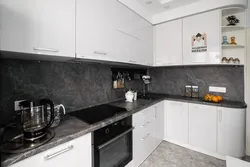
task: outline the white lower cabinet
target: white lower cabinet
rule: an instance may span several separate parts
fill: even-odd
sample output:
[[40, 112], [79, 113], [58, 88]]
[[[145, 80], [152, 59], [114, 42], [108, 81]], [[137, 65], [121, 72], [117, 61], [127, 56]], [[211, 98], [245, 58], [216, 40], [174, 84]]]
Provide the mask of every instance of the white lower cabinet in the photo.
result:
[[186, 144], [188, 143], [188, 103], [179, 102], [171, 101], [166, 101], [165, 106], [166, 104], [165, 124], [166, 128], [165, 131], [165, 135], [168, 140], [170, 140], [181, 143]]
[[28, 167], [32, 166], [39, 167], [57, 167], [55, 166], [66, 167], [70, 166], [77, 167], [92, 167], [92, 160], [91, 155], [92, 157], [91, 148], [91, 135], [90, 133], [88, 134], [63, 144], [31, 157], [17, 163], [11, 166], [12, 167]]
[[245, 120], [245, 116], [246, 114], [245, 109], [235, 109], [219, 107], [218, 110], [218, 152], [224, 155], [229, 155], [238, 158], [242, 158], [245, 154], [245, 129], [246, 125]]
[[161, 142], [163, 140], [164, 130], [164, 103], [162, 102], [155, 105], [141, 111], [133, 115], [133, 125], [135, 129], [134, 128], [133, 135], [133, 161], [125, 167], [131, 166], [136, 167], [140, 165], [153, 151]]
[[189, 144], [196, 147], [210, 151], [216, 152], [217, 129], [217, 107], [213, 106], [194, 104], [189, 104]]
[[208, 105], [195, 104], [191, 103], [168, 101], [167, 99], [165, 102], [165, 119], [164, 123], [165, 128], [164, 139], [170, 142], [184, 146], [190, 149], [194, 149], [210, 155], [219, 158], [225, 159], [226, 156], [230, 156], [234, 157], [239, 158], [243, 157], [245, 153], [245, 143], [246, 109], [219, 107]]

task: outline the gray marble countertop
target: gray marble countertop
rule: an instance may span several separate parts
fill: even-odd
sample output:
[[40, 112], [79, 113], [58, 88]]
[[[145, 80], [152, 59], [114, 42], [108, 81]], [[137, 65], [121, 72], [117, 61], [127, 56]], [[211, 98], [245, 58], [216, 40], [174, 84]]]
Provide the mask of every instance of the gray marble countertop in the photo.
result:
[[7, 167], [15, 163], [47, 150], [56, 146], [64, 143], [94, 131], [133, 114], [137, 112], [164, 100], [169, 100], [185, 102], [202, 104], [233, 108], [246, 108], [246, 104], [243, 102], [224, 101], [220, 103], [215, 103], [205, 102], [200, 99], [188, 98], [180, 96], [167, 95], [161, 94], [153, 94], [151, 93], [146, 96], [152, 97], [152, 100], [140, 99], [140, 98], [136, 101], [132, 103], [125, 102], [125, 100], [119, 100], [108, 104], [120, 107], [123, 107], [127, 109], [127, 112], [112, 117], [91, 125], [84, 122], [76, 118], [72, 117], [66, 115], [64, 119], [63, 119], [58, 127], [54, 129], [55, 133], [55, 137], [49, 142], [35, 149], [19, 154], [3, 154], [2, 156], [1, 163], [2, 167]]
[[223, 100], [223, 101], [219, 103], [207, 102], [202, 100], [202, 98], [193, 98], [181, 96], [176, 95], [158, 94], [150, 93], [146, 95], [150, 97], [161, 98], [166, 100], [170, 100], [184, 102], [200, 104], [216, 106], [222, 107], [233, 108], [246, 108], [247, 106], [248, 105], [244, 102], [233, 101]]
[[45, 144], [39, 147], [24, 153], [16, 154], [2, 154], [1, 163], [2, 167], [7, 167], [15, 163], [25, 159], [42, 152], [59, 145], [67, 142], [71, 140], [79, 137], [96, 130], [106, 126], [133, 114], [148, 107], [157, 103], [163, 100], [162, 98], [157, 98], [153, 100], [149, 100], [139, 99], [132, 103], [125, 102], [125, 100], [121, 100], [110, 103], [112, 105], [126, 108], [127, 112], [122, 113], [113, 117], [109, 118], [94, 124], [88, 124], [76, 118], [72, 117], [66, 115], [64, 119], [61, 122], [59, 126], [54, 129], [55, 133], [55, 137], [52, 140]]

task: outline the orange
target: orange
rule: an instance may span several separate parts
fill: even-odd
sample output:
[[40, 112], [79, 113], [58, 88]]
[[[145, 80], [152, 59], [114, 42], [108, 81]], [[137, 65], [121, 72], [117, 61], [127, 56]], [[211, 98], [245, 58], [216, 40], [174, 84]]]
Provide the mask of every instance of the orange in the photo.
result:
[[219, 102], [219, 98], [217, 96], [213, 96], [212, 99], [212, 101], [218, 103]]
[[220, 100], [218, 101], [221, 101], [223, 100], [222, 96], [218, 96], [216, 97]]

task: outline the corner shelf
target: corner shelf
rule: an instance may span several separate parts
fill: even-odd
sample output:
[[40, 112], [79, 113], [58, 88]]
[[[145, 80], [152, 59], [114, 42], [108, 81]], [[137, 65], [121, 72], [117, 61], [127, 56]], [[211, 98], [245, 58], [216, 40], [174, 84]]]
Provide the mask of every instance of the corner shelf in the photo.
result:
[[243, 26], [222, 26], [221, 29], [222, 27], [222, 32], [236, 31], [239, 30], [243, 30], [246, 28]]
[[242, 45], [222, 45], [222, 48], [225, 49], [233, 49], [240, 48], [238, 49], [242, 48], [246, 48]]
[[245, 9], [240, 7], [234, 7], [230, 8], [222, 9], [222, 16], [234, 15], [235, 14], [245, 12]]

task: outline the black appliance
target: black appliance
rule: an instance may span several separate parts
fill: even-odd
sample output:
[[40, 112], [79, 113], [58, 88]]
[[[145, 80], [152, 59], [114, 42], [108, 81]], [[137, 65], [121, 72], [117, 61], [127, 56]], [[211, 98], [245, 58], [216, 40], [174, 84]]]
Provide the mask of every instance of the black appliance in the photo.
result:
[[[133, 157], [133, 152], [132, 133], [133, 129], [132, 124], [132, 116], [128, 117], [97, 130], [92, 133], [93, 145], [93, 167], [123, 167], [131, 161]], [[90, 124], [92, 124], [114, 116], [127, 111], [125, 108], [118, 107], [107, 104], [97, 106], [74, 112], [68, 114], [77, 118]]]
[[133, 153], [132, 132], [133, 129], [132, 124], [132, 116], [130, 116], [98, 130], [93, 133], [93, 141], [94, 167], [123, 167], [129, 163], [132, 159], [133, 157]]
[[102, 104], [104, 105], [101, 105], [85, 109], [77, 111], [68, 114], [71, 116], [77, 117], [77, 118], [82, 120], [87, 123], [92, 124], [103, 120], [107, 118], [112, 117], [120, 113], [128, 111], [124, 108], [118, 107], [107, 104]]
[[[48, 131], [54, 121], [54, 105], [52, 101], [48, 99], [42, 99], [38, 101], [34, 101], [26, 100], [20, 103], [20, 107], [22, 108], [21, 115], [21, 121], [23, 128], [23, 133], [24, 139], [29, 141], [33, 141], [46, 137]], [[47, 109], [50, 108], [50, 110]]]

